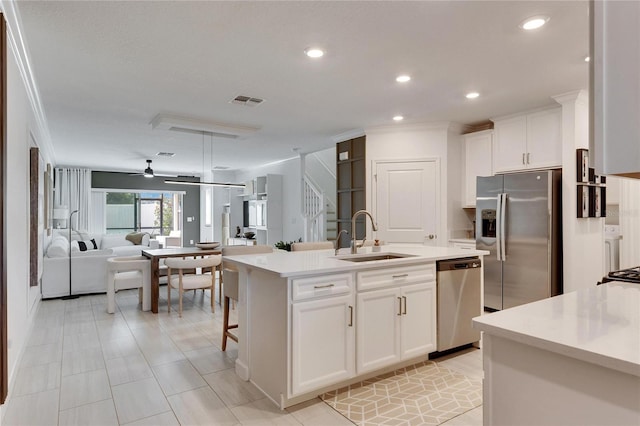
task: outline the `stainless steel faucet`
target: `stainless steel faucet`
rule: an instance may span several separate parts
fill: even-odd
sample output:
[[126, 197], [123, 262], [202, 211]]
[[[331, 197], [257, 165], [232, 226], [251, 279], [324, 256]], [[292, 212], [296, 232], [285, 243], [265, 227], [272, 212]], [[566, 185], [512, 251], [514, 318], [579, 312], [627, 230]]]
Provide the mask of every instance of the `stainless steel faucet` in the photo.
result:
[[335, 254], [337, 257], [340, 247], [340, 243], [339, 245], [340, 239], [340, 238], [343, 233], [348, 234], [348, 231], [344, 229], [343, 228], [338, 234], [335, 241], [334, 242], [334, 246]]
[[363, 240], [360, 246], [357, 245], [356, 230], [356, 220], [359, 215], [365, 214], [369, 217], [372, 223], [372, 230], [377, 232], [377, 226], [372, 216], [368, 211], [364, 210], [359, 210], [353, 214], [351, 222], [352, 230], [352, 238], [350, 247], [352, 255], [357, 253], [357, 249], [363, 246], [366, 240], [366, 236]]

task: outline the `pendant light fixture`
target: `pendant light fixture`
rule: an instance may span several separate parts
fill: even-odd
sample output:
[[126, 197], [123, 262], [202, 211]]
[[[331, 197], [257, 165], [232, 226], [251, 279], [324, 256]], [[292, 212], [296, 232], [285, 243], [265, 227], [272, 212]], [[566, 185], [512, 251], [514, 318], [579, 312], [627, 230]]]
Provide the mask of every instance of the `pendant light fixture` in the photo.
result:
[[[211, 182], [201, 181], [199, 182], [182, 180], [178, 179], [166, 179], [163, 183], [172, 184], [184, 185], [199, 186], [218, 187], [235, 188], [245, 188], [246, 185], [242, 183], [216, 182]], [[204, 141], [205, 135], [210, 135], [210, 143], [211, 157], [210, 170], [214, 169], [213, 168], [213, 133], [205, 131], [202, 131], [203, 149], [203, 156], [202, 154], [203, 162], [202, 179], [205, 179], [204, 162]]]

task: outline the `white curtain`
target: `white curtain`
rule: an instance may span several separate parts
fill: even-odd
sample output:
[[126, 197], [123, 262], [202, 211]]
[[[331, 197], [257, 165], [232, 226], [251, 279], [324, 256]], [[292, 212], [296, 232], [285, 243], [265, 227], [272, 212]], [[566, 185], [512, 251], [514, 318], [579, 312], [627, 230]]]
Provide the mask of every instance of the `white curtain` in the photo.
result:
[[89, 230], [89, 225], [91, 214], [91, 170], [87, 169], [73, 168], [56, 168], [55, 173], [55, 183], [56, 187], [55, 196], [55, 205], [60, 206], [67, 206], [69, 213], [78, 210], [69, 226], [73, 229], [85, 231]]
[[95, 234], [101, 234], [106, 233], [106, 192], [102, 191], [92, 191], [91, 214], [91, 218], [89, 222], [89, 232]]

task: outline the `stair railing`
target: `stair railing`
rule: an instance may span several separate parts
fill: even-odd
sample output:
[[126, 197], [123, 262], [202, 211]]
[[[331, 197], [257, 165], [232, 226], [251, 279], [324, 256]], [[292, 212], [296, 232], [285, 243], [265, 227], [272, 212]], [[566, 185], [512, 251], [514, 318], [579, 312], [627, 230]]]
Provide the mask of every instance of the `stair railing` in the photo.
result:
[[326, 239], [326, 218], [325, 197], [323, 192], [319, 191], [306, 174], [303, 179], [302, 214], [304, 221], [304, 225], [305, 241], [321, 241]]

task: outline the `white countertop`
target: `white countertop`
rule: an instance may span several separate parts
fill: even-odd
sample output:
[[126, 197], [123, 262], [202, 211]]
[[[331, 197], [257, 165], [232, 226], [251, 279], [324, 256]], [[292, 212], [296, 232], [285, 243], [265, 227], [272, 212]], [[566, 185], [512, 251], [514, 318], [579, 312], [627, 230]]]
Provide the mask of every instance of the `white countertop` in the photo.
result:
[[599, 286], [570, 293], [474, 318], [474, 327], [487, 333], [516, 341], [640, 377], [640, 285], [617, 282], [611, 282]]
[[411, 255], [411, 257], [385, 260], [354, 262], [340, 260], [340, 258], [352, 256], [347, 249], [341, 249], [340, 254], [335, 257], [333, 249], [291, 252], [277, 250], [270, 254], [225, 256], [225, 260], [275, 273], [283, 277], [292, 277], [337, 272], [347, 272], [375, 267], [389, 267], [449, 259], [488, 255], [489, 251], [475, 250], [466, 250], [444, 247], [432, 247], [420, 245], [392, 245], [381, 246], [381, 252], [373, 252], [371, 247], [365, 247], [358, 250], [358, 255], [385, 253], [395, 253]]

